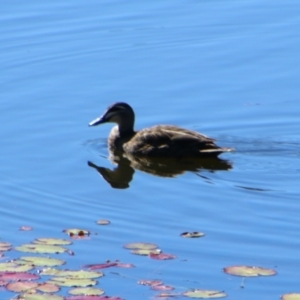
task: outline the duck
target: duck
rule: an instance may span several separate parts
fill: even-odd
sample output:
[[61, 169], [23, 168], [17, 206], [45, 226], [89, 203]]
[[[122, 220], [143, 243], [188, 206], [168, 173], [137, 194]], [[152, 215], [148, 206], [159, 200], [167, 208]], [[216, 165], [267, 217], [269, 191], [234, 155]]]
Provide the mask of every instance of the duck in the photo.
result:
[[185, 158], [216, 157], [220, 154], [226, 152], [230, 152], [234, 150], [233, 148], [220, 147], [215, 144], [215, 139], [206, 136], [198, 132], [171, 125], [157, 125], [136, 131], [134, 130], [135, 114], [133, 108], [128, 104], [124, 102], [118, 102], [109, 106], [102, 115], [89, 123], [89, 126], [95, 126], [106, 123], [116, 123], [117, 125], [112, 128], [108, 137], [108, 145], [109, 151], [128, 154], [130, 156], [144, 157], [177, 158]]

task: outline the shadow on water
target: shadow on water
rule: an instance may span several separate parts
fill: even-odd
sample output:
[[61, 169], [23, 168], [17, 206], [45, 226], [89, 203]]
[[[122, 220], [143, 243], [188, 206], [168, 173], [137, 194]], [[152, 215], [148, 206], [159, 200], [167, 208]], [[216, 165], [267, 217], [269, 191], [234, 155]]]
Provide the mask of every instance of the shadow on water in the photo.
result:
[[104, 180], [106, 180], [113, 188], [124, 189], [129, 187], [129, 184], [133, 178], [135, 170], [139, 170], [150, 174], [162, 177], [174, 177], [187, 171], [194, 172], [201, 172], [201, 170], [207, 170], [212, 172], [221, 170], [226, 171], [232, 169], [232, 164], [225, 160], [220, 159], [216, 157], [194, 158], [181, 158], [177, 159], [171, 158], [153, 158], [129, 156], [121, 153], [115, 153], [109, 152], [109, 160], [118, 166], [113, 169], [105, 168], [88, 161], [88, 166], [89, 166], [97, 170]]

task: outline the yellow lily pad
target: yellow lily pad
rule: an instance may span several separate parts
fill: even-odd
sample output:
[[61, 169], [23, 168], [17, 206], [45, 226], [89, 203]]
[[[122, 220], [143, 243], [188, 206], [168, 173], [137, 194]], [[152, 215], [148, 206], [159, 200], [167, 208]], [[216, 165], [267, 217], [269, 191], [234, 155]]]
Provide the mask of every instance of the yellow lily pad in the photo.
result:
[[230, 275], [246, 277], [268, 276], [272, 276], [277, 274], [276, 270], [270, 269], [254, 266], [230, 266], [223, 269], [224, 272]]
[[194, 290], [188, 291], [183, 293], [184, 296], [192, 298], [204, 299], [221, 298], [228, 296], [223, 292], [222, 291], [210, 290], [204, 290], [196, 289]]
[[149, 243], [138, 242], [136, 243], [128, 243], [123, 246], [126, 249], [135, 250], [139, 249], [140, 250], [153, 250], [158, 248], [159, 247], [155, 244]]
[[29, 257], [23, 256], [25, 257], [21, 257], [17, 260], [15, 262], [20, 264], [25, 263], [31, 264], [35, 266], [49, 266], [49, 267], [53, 266], [57, 266], [65, 264], [65, 261], [58, 259], [51, 258], [47, 257]]
[[65, 299], [61, 296], [50, 294], [41, 294], [37, 293], [33, 294], [27, 293], [25, 293], [18, 296], [18, 299], [27, 300], [63, 300]]
[[38, 244], [55, 245], [68, 245], [72, 244], [72, 242], [64, 239], [50, 238], [38, 238], [33, 241], [33, 243]]
[[99, 296], [104, 294], [104, 290], [96, 288], [76, 288], [68, 291], [69, 294], [74, 295], [80, 295], [95, 296]]
[[283, 300], [300, 300], [300, 293], [290, 293], [282, 295], [280, 299]]
[[60, 286], [71, 287], [84, 287], [93, 286], [97, 284], [97, 281], [90, 279], [85, 279], [71, 278], [59, 277], [55, 277], [48, 281], [48, 283], [56, 284]]
[[35, 267], [31, 265], [20, 265], [14, 262], [6, 262], [4, 263], [0, 263], [0, 272], [26, 272], [33, 269]]
[[68, 251], [67, 249], [60, 246], [51, 245], [39, 244], [23, 244], [23, 245], [16, 247], [15, 246], [15, 250], [23, 252], [34, 253], [45, 253], [43, 254], [52, 253], [63, 253]]

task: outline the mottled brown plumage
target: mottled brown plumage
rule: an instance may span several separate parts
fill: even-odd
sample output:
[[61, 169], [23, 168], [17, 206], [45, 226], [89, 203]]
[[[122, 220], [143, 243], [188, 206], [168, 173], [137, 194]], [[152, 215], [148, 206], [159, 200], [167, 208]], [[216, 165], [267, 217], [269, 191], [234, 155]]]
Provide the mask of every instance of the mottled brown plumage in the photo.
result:
[[93, 121], [88, 125], [93, 126], [108, 122], [118, 123], [112, 129], [108, 138], [108, 146], [111, 151], [121, 151], [131, 155], [153, 157], [193, 157], [216, 156], [224, 152], [228, 152], [234, 150], [231, 148], [223, 148], [219, 147], [214, 143], [214, 139], [205, 136], [197, 132], [170, 125], [158, 125], [138, 131], [134, 131], [133, 127], [135, 118], [133, 109], [126, 103], [119, 102], [114, 104], [109, 107], [102, 116]]

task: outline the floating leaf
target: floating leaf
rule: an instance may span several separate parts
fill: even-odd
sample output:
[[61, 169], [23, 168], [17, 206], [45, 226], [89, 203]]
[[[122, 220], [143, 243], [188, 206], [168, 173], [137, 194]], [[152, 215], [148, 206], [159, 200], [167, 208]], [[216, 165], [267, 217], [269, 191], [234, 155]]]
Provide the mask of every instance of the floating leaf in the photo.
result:
[[28, 282], [30, 281], [23, 282], [19, 281], [21, 282], [13, 282], [6, 285], [6, 289], [13, 292], [19, 293], [23, 292], [27, 292], [29, 290], [34, 290], [38, 285], [38, 283], [34, 282]]
[[88, 230], [72, 228], [73, 229], [66, 229], [62, 231], [67, 234], [72, 238], [83, 238], [90, 235], [90, 232]]
[[96, 224], [101, 225], [106, 225], [110, 224], [110, 221], [108, 220], [100, 220], [96, 221]]
[[220, 298], [228, 296], [225, 293], [221, 291], [210, 290], [206, 290], [194, 289], [196, 290], [187, 291], [183, 293], [184, 296], [192, 298], [206, 299], [209, 298]]
[[74, 295], [90, 295], [97, 296], [105, 294], [103, 293], [105, 292], [101, 289], [95, 288], [76, 288], [68, 291], [69, 294]]
[[15, 247], [15, 250], [23, 252], [36, 253], [57, 253], [61, 253], [68, 252], [68, 250], [67, 249], [60, 246], [49, 245], [39, 244], [25, 244], [17, 247]]
[[65, 299], [61, 296], [59, 296], [51, 294], [41, 294], [37, 293], [35, 294], [26, 293], [19, 295], [17, 299], [26, 300], [63, 300]]
[[29, 226], [23, 226], [18, 229], [21, 231], [31, 231], [33, 228]]
[[60, 286], [73, 287], [84, 287], [93, 286], [98, 283], [97, 282], [97, 281], [90, 279], [85, 279], [71, 278], [59, 277], [55, 277], [48, 281], [48, 283], [56, 284]]
[[80, 295], [81, 296], [75, 295], [73, 296], [69, 296], [64, 299], [67, 300], [123, 300], [122, 298], [116, 297], [102, 296], [98, 296], [88, 295], [84, 296]]
[[158, 248], [159, 247], [155, 244], [149, 243], [138, 242], [136, 243], [129, 243], [124, 245], [123, 247], [126, 249], [135, 250], [139, 249], [140, 250], [153, 250]]
[[162, 260], [166, 260], [175, 259], [176, 257], [175, 255], [163, 253], [155, 254], [157, 253], [150, 253], [149, 256], [151, 259]]
[[88, 271], [81, 270], [77, 271], [69, 270], [62, 270], [51, 268], [46, 268], [40, 271], [40, 275], [52, 276], [59, 277], [63, 277], [83, 279], [90, 279], [103, 277], [104, 274], [100, 272]]
[[47, 257], [29, 257], [23, 256], [25, 257], [20, 257], [19, 260], [15, 261], [15, 262], [20, 264], [25, 263], [29, 263], [35, 266], [49, 266], [49, 267], [53, 266], [57, 266], [65, 264], [65, 261], [58, 259], [51, 258]]
[[31, 273], [23, 272], [2, 272], [4, 273], [0, 273], [0, 278], [1, 280], [12, 281], [32, 280], [38, 279], [39, 277], [40, 276]]
[[55, 284], [47, 283], [42, 283], [38, 285], [37, 289], [42, 292], [47, 293], [54, 293], [60, 290], [59, 286]]
[[85, 265], [82, 267], [87, 268], [91, 270], [100, 269], [106, 268], [113, 267], [114, 267], [118, 265], [118, 262], [105, 262], [107, 263], [93, 264]]
[[159, 280], [139, 280], [137, 283], [141, 285], [154, 286], [163, 284], [163, 282]]
[[185, 232], [183, 233], [179, 236], [186, 238], [197, 238], [205, 236], [205, 234], [201, 232]]
[[11, 244], [6, 242], [0, 242], [0, 251], [7, 251], [11, 249]]
[[55, 245], [67, 245], [72, 244], [72, 242], [64, 239], [50, 238], [38, 238], [33, 241], [33, 243], [38, 244]]
[[282, 295], [280, 299], [283, 300], [300, 300], [300, 293], [290, 293]]
[[0, 272], [25, 272], [33, 269], [34, 267], [30, 265], [20, 265], [13, 262], [7, 262], [5, 263], [0, 263]]
[[229, 267], [223, 268], [223, 271], [228, 274], [230, 275], [246, 277], [266, 276], [270, 276], [275, 275], [277, 274], [275, 270], [260, 267], [252, 266], [231, 266]]
[[152, 253], [153, 254], [160, 254], [161, 252], [161, 250], [159, 249], [134, 249], [136, 250], [132, 250], [129, 252], [136, 255], [147, 256], [148, 256]]
[[152, 285], [151, 288], [153, 290], [161, 291], [165, 291], [174, 290], [174, 287], [166, 285]]

